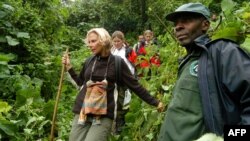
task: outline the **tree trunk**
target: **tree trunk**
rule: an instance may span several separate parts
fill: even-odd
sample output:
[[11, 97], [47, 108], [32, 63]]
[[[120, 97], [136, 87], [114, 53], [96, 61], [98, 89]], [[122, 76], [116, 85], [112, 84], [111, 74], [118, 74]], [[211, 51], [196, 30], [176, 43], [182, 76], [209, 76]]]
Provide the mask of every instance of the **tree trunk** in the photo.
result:
[[147, 0], [140, 0], [141, 2], [141, 6], [140, 4], [141, 8], [140, 7], [141, 11], [141, 14], [142, 28], [146, 27], [145, 26], [146, 21], [147, 23], [148, 17], [146, 13], [147, 7]]

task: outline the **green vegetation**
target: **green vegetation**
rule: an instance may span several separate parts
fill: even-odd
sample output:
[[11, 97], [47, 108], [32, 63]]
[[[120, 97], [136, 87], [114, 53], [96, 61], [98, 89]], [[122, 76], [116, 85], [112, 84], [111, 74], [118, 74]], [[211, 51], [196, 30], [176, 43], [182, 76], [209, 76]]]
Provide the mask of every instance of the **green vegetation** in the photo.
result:
[[[73, 64], [76, 70], [80, 70], [82, 63], [90, 53], [87, 48], [83, 43], [84, 36], [90, 28], [99, 26], [104, 27], [112, 33], [115, 30], [122, 30], [126, 35], [128, 42], [132, 45], [136, 40], [137, 35], [141, 34], [144, 29], [152, 29], [157, 37], [161, 45], [160, 53], [162, 64], [159, 68], [152, 68], [150, 79], [146, 75], [148, 70], [144, 70], [145, 77], [139, 80], [152, 94], [163, 101], [167, 105], [171, 98], [171, 94], [177, 74], [178, 62], [178, 58], [184, 54], [184, 50], [179, 46], [169, 33], [172, 32], [171, 23], [166, 22], [164, 16], [181, 4], [192, 1], [190, 0], [106, 0], [76, 0], [76, 2], [53, 0], [2, 0], [0, 3], [0, 140], [24, 141], [25, 140], [48, 140], [50, 132], [51, 123], [56, 93], [60, 75], [62, 53], [69, 47]], [[246, 0], [195, 0], [205, 4], [212, 8], [215, 13], [222, 17], [215, 22], [212, 22], [212, 28], [209, 33], [213, 39], [224, 37], [231, 39], [239, 43], [246, 49], [250, 50], [250, 2]], [[158, 134], [161, 123], [165, 113], [159, 113], [153, 108], [140, 100], [137, 96], [133, 96], [130, 111], [126, 116], [127, 125], [120, 136], [112, 136], [109, 140], [144, 140], [151, 141], [155, 140]], [[66, 75], [63, 86], [57, 117], [56, 135], [55, 136], [57, 140], [68, 140], [73, 114], [71, 110], [76, 95], [78, 91], [71, 81], [70, 77]], [[149, 54], [154, 53], [153, 49]]]

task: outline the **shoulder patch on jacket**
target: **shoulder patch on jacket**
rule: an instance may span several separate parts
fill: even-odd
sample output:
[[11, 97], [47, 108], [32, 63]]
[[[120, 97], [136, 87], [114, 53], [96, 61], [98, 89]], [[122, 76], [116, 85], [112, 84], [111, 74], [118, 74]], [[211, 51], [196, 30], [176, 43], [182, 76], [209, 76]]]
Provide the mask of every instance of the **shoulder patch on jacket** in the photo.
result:
[[190, 74], [193, 76], [197, 77], [198, 75], [198, 60], [196, 60], [192, 62], [189, 69], [190, 70]]

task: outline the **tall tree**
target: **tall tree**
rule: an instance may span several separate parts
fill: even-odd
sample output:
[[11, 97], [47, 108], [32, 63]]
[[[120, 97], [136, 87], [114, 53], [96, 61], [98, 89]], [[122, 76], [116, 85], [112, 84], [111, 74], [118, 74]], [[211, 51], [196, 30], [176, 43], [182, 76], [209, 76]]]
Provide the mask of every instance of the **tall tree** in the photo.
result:
[[145, 24], [148, 20], [148, 16], [146, 12], [147, 8], [147, 0], [140, 0], [141, 6], [140, 4], [141, 8], [140, 6], [141, 12], [142, 26], [144, 29], [145, 25]]

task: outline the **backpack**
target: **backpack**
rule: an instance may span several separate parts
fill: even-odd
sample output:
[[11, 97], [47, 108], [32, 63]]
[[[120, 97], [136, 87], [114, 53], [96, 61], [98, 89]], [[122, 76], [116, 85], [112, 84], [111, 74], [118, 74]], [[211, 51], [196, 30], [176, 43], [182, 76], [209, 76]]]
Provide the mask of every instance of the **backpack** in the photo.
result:
[[[129, 93], [128, 88], [121, 83], [121, 63], [122, 59], [120, 56], [114, 55], [113, 55], [115, 58], [115, 69], [116, 85], [116, 89], [118, 94], [117, 98], [115, 98], [115, 102], [116, 104], [114, 112], [115, 129], [114, 130], [115, 133], [120, 133], [124, 124], [125, 124], [125, 115], [128, 111], [127, 105], [128, 106], [129, 104], [129, 102], [125, 100], [127, 99], [124, 97], [129, 97], [130, 91]], [[84, 69], [89, 65], [92, 60], [93, 60], [94, 56], [90, 56], [86, 61], [85, 66], [84, 64]], [[113, 96], [115, 97], [117, 96]], [[126, 105], [124, 105], [125, 103]]]

